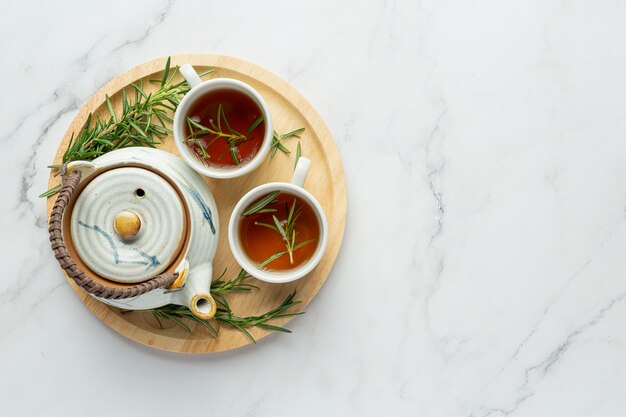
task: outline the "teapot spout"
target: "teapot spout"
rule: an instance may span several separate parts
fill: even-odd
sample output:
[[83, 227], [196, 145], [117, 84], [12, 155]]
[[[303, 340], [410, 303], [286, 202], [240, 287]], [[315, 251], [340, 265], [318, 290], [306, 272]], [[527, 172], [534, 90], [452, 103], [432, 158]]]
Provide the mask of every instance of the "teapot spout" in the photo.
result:
[[190, 270], [188, 279], [184, 288], [184, 296], [185, 302], [195, 316], [204, 320], [208, 320], [214, 317], [216, 313], [217, 307], [216, 303], [210, 293], [210, 289], [212, 278], [212, 266], [209, 262], [197, 266]]

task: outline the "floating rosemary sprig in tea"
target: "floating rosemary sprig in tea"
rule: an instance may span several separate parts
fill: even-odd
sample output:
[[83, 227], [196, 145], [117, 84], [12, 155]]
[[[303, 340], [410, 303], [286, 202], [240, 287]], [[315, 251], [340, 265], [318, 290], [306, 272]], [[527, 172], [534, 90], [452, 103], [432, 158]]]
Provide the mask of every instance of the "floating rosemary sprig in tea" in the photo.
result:
[[290, 154], [289, 149], [285, 147], [282, 141], [289, 138], [294, 137], [300, 138], [300, 136], [305, 130], [305, 128], [300, 128], [287, 133], [282, 135], [278, 134], [276, 131], [273, 131], [273, 135], [271, 147], [271, 158], [275, 155], [276, 151], [279, 150], [286, 154]]
[[[207, 149], [218, 139], [223, 139], [229, 147], [231, 156], [236, 165], [240, 165], [240, 159], [237, 155], [239, 154], [239, 146], [243, 143], [251, 139], [250, 135], [258, 125], [264, 121], [264, 117], [261, 115], [250, 125], [245, 134], [239, 132], [232, 128], [225, 115], [222, 104], [218, 104], [217, 123], [210, 121], [211, 128], [201, 124], [192, 117], [187, 117], [187, 121], [190, 133], [186, 139], [187, 143], [195, 143], [202, 153], [204, 158], [209, 159], [212, 157], [207, 153]], [[214, 159], [219, 162], [223, 155], [221, 155]], [[203, 138], [205, 143], [200, 142]], [[226, 127], [226, 132], [222, 127]]]
[[258, 265], [260, 269], [274, 260], [288, 253], [290, 259], [290, 263], [294, 264], [293, 256], [293, 252], [301, 247], [316, 240], [314, 239], [310, 239], [300, 242], [296, 242], [296, 235], [297, 233], [295, 229], [297, 220], [302, 212], [302, 207], [296, 208], [296, 197], [294, 200], [290, 208], [286, 210], [288, 214], [284, 224], [273, 214], [272, 217], [274, 224], [254, 221], [254, 225], [260, 226], [268, 228], [280, 234], [287, 249], [273, 255], [265, 261]]
[[[77, 160], [91, 160], [113, 150], [134, 146], [143, 146], [154, 147], [171, 132], [172, 115], [185, 93], [189, 92], [189, 86], [185, 80], [173, 82], [178, 72], [178, 66], [170, 67], [171, 59], [168, 57], [161, 80], [149, 80], [149, 82], [158, 86], [157, 91], [149, 92], [144, 89], [143, 81], [132, 83], [121, 90], [122, 110], [119, 114], [115, 112], [110, 97], [104, 96], [109, 115], [107, 119], [90, 113], [85, 123], [78, 133], [72, 132], [68, 146], [62, 158], [63, 164]], [[43, 193], [38, 197], [48, 197], [55, 194], [60, 188], [60, 184]], [[63, 166], [55, 165], [49, 167], [58, 171]], [[198, 75], [203, 76], [214, 70], [210, 69]]]
[[203, 320], [195, 316], [187, 306], [169, 305], [150, 310], [162, 329], [161, 319], [170, 320], [191, 333], [191, 328], [181, 319], [186, 319], [197, 323], [205, 327], [215, 336], [219, 336], [219, 325], [225, 325], [237, 329], [245, 335], [253, 343], [257, 342], [247, 329], [257, 327], [268, 330], [292, 333], [287, 329], [280, 326], [268, 324], [271, 320], [304, 314], [304, 312], [292, 313], [285, 313], [288, 309], [300, 303], [300, 301], [294, 299], [296, 292], [292, 293], [277, 307], [259, 316], [240, 317], [234, 314], [224, 295], [229, 292], [246, 292], [258, 287], [243, 282], [251, 277], [242, 269], [235, 279], [225, 281], [221, 280], [226, 271], [216, 280], [211, 284], [211, 294], [218, 305], [217, 312], [214, 319], [218, 326], [212, 325], [209, 321]]

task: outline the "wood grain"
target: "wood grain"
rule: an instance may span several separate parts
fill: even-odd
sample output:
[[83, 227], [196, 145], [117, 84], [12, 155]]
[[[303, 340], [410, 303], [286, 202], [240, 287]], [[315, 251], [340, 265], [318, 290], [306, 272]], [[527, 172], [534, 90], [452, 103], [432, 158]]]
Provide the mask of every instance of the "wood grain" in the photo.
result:
[[[261, 67], [232, 57], [211, 55], [192, 54], [172, 56], [172, 65], [180, 65], [189, 62], [199, 71], [214, 67], [216, 71], [203, 79], [223, 77], [239, 79], [253, 86], [266, 100], [271, 110], [275, 129], [283, 133], [302, 127], [306, 128], [301, 140], [302, 154], [313, 161], [305, 186], [319, 201], [324, 209], [329, 223], [329, 242], [326, 254], [315, 270], [301, 280], [285, 284], [270, 284], [251, 279], [260, 289], [252, 292], [229, 295], [229, 300], [234, 312], [239, 315], [255, 315], [274, 308], [293, 290], [297, 289], [297, 298], [303, 302], [296, 311], [302, 310], [317, 293], [326, 280], [339, 252], [344, 232], [347, 207], [345, 180], [341, 160], [330, 133], [312, 106], [294, 89], [287, 83]], [[109, 327], [134, 341], [163, 350], [185, 353], [204, 353], [230, 350], [250, 343], [246, 337], [237, 331], [226, 327], [221, 327], [219, 337], [214, 337], [203, 327], [190, 322], [191, 334], [172, 323], [164, 322], [165, 328], [161, 329], [150, 313], [142, 312], [123, 313], [92, 298], [68, 280], [79, 297], [92, 312]], [[227, 267], [227, 277], [234, 277], [240, 269], [231, 254], [227, 239], [227, 226], [231, 212], [238, 199], [255, 186], [272, 181], [290, 181], [298, 138], [284, 141], [293, 154], [287, 156], [278, 151], [273, 159], [269, 158], [254, 172], [242, 178], [227, 180], [205, 179], [217, 202], [220, 222], [220, 239], [213, 267], [217, 275]], [[53, 163], [59, 164], [72, 132], [77, 132], [83, 125], [90, 112], [106, 115], [105, 94], [111, 96], [116, 111], [121, 111], [121, 89], [131, 83], [155, 78], [160, 80], [166, 59], [162, 58], [147, 62], [116, 77], [90, 98], [73, 121], [58, 147]], [[168, 136], [159, 147], [178, 155], [172, 138]], [[261, 329], [250, 329], [257, 341], [271, 333]], [[53, 186], [59, 184], [59, 178], [51, 174], [48, 185]], [[54, 202], [53, 197], [48, 199], [48, 215]], [[290, 319], [284, 319], [275, 323], [283, 325]], [[278, 334], [282, 337], [297, 337], [297, 334], [288, 335]]]

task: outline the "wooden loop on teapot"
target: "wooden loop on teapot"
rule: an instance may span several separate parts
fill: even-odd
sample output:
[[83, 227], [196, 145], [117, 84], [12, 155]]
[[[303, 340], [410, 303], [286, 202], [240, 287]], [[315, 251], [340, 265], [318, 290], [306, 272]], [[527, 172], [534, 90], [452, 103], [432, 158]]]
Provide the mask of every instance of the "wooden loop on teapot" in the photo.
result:
[[51, 212], [49, 223], [49, 235], [52, 249], [58, 262], [67, 275], [80, 287], [89, 293], [101, 298], [110, 299], [122, 299], [140, 295], [158, 288], [168, 287], [178, 277], [178, 273], [172, 272], [166, 272], [141, 283], [126, 287], [110, 286], [94, 280], [82, 271], [67, 251], [63, 237], [63, 215], [68, 204], [71, 200], [81, 177], [81, 173], [77, 171], [67, 175]]

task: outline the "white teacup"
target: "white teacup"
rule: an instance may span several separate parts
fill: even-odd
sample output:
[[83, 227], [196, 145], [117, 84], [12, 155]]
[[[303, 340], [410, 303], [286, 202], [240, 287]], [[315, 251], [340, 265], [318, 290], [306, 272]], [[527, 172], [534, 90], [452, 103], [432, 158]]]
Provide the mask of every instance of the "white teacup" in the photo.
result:
[[[180, 67], [181, 73], [191, 88], [181, 101], [175, 112], [173, 122], [173, 133], [176, 146], [183, 159], [194, 169], [201, 174], [212, 178], [225, 179], [238, 177], [249, 173], [258, 167], [268, 155], [271, 145], [273, 131], [270, 111], [265, 101], [257, 91], [247, 84], [234, 79], [220, 78], [202, 81], [198, 74], [190, 64], [185, 64]], [[265, 126], [265, 132], [261, 146], [254, 157], [238, 166], [232, 167], [216, 167], [208, 166], [197, 158], [185, 142], [185, 135], [186, 117], [191, 107], [198, 99], [212, 91], [228, 89], [237, 91], [252, 99], [258, 106], [264, 118]]]
[[[303, 188], [311, 162], [308, 158], [301, 157], [298, 161], [291, 183], [281, 182], [267, 183], [254, 188], [241, 198], [232, 212], [229, 223], [229, 242], [233, 255], [241, 267], [252, 276], [263, 281], [274, 283], [283, 283], [293, 281], [303, 277], [313, 270], [318, 264], [324, 255], [328, 241], [328, 226], [325, 214], [321, 206], [312, 194]], [[320, 233], [316, 248], [311, 259], [292, 269], [284, 270], [275, 270], [259, 269], [256, 263], [249, 259], [242, 246], [239, 235], [239, 230], [242, 214], [256, 200], [275, 191], [284, 191], [296, 196], [308, 203], [316, 215]]]

